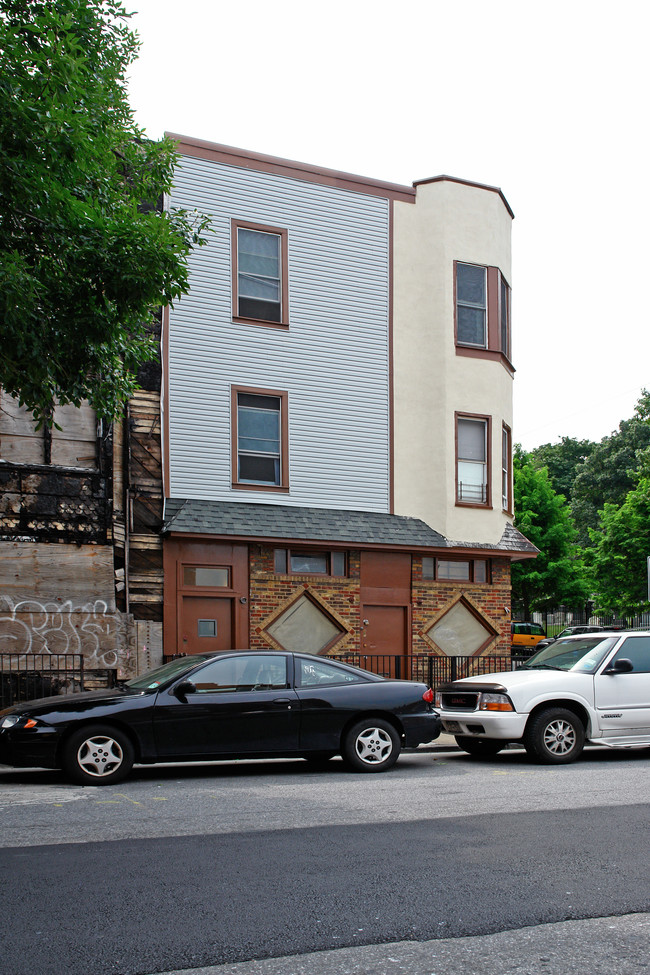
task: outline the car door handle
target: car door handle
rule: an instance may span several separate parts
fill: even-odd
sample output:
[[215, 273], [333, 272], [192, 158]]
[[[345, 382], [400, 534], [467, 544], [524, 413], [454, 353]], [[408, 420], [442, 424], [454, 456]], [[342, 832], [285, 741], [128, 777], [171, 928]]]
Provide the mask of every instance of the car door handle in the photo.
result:
[[273, 700], [272, 704], [283, 705], [287, 705], [288, 709], [291, 709], [291, 699], [285, 698], [279, 698]]

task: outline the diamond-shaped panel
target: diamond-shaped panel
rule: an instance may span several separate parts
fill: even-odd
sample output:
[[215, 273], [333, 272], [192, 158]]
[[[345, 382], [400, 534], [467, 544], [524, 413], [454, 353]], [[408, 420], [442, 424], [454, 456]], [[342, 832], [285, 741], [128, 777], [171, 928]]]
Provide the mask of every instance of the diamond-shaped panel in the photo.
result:
[[296, 600], [285, 612], [269, 626], [264, 629], [280, 646], [289, 651], [302, 652], [317, 654], [330, 645], [344, 630], [340, 627], [314, 602], [304, 594]]
[[470, 611], [463, 602], [459, 601], [452, 606], [450, 610], [425, 632], [445, 654], [452, 656], [460, 656], [471, 655], [480, 649], [488, 639], [494, 636], [494, 630]]

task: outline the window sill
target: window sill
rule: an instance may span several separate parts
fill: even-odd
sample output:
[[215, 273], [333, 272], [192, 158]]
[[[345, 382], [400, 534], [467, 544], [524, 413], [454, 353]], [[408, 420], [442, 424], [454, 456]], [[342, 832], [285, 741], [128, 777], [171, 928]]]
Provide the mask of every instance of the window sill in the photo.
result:
[[260, 319], [256, 319], [248, 317], [232, 316], [232, 320], [233, 324], [243, 324], [252, 325], [288, 331], [289, 329], [289, 322], [277, 322]]
[[231, 486], [233, 490], [242, 491], [250, 491], [280, 493], [289, 494], [289, 486], [277, 485], [248, 484], [246, 483], [232, 482]]
[[467, 346], [457, 343], [456, 346], [456, 354], [463, 357], [484, 359], [484, 360], [500, 362], [513, 377], [516, 370], [506, 355], [500, 351], [492, 350], [475, 346]]

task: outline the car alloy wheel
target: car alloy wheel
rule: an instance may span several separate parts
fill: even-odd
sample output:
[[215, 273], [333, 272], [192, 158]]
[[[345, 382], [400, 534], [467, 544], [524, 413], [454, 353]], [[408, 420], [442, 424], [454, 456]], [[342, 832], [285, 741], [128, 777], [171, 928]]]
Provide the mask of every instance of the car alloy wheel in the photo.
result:
[[119, 730], [103, 726], [87, 726], [74, 733], [67, 742], [64, 753], [64, 766], [71, 777], [85, 785], [107, 785], [122, 781], [130, 771], [134, 762], [134, 753], [132, 745], [126, 735]]
[[401, 748], [400, 738], [394, 727], [387, 721], [376, 718], [357, 723], [346, 735], [343, 752], [346, 761], [357, 771], [372, 772], [384, 771], [393, 766], [399, 756]]
[[576, 760], [584, 748], [585, 732], [582, 723], [575, 713], [566, 709], [552, 708], [543, 711], [534, 717], [527, 728], [524, 737], [524, 744], [530, 756], [545, 764], [565, 764]]

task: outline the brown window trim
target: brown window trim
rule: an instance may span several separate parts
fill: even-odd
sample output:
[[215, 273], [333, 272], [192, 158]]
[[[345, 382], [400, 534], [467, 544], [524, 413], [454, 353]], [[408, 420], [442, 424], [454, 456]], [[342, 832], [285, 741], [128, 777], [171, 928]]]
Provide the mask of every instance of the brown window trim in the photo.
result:
[[[483, 510], [492, 510], [492, 443], [491, 439], [492, 433], [492, 417], [488, 415], [475, 414], [457, 411], [454, 415], [455, 455], [455, 503], [456, 507], [475, 508]], [[458, 422], [462, 419], [485, 421], [486, 423], [486, 501], [482, 503], [459, 500], [459, 489], [458, 466], [459, 461], [458, 448]]]
[[[470, 261], [454, 260], [453, 265], [454, 334], [456, 353], [462, 356], [500, 361], [510, 373], [515, 374], [510, 357], [510, 348], [503, 350], [501, 340], [501, 280], [506, 284], [508, 297], [508, 346], [511, 345], [510, 299], [511, 289], [505, 277], [498, 267], [476, 264]], [[483, 267], [486, 271], [486, 347], [461, 343], [458, 338], [457, 268], [459, 264], [467, 264], [477, 267]]]
[[508, 474], [507, 497], [507, 506], [503, 507], [503, 511], [510, 516], [514, 516], [514, 508], [513, 493], [514, 489], [513, 470], [512, 430], [505, 422], [502, 425], [502, 437], [504, 432], [507, 436], [508, 450]]
[[[339, 579], [348, 578], [348, 556], [347, 552], [343, 552], [345, 566], [343, 574], [333, 573], [332, 568], [333, 556], [335, 552], [340, 552], [340, 550], [334, 550], [318, 548], [301, 549], [291, 548], [274, 548], [274, 564], [275, 562], [275, 552], [282, 551], [286, 559], [286, 567], [285, 571], [276, 573], [282, 575], [308, 576]], [[296, 555], [325, 556], [327, 560], [327, 572], [315, 572], [307, 570], [293, 570], [291, 567], [291, 559], [292, 555]]]
[[[233, 322], [258, 325], [273, 328], [289, 329], [288, 253], [288, 230], [239, 220], [233, 218], [231, 221], [232, 317]], [[281, 256], [281, 318], [279, 322], [239, 315], [238, 274], [238, 229], [246, 229], [279, 236], [281, 240], [280, 252]]]
[[[465, 557], [458, 556], [454, 558], [449, 558], [433, 557], [433, 577], [425, 577], [423, 571], [422, 576], [423, 582], [439, 582], [446, 583], [453, 585], [465, 584], [486, 586], [492, 584], [492, 568], [491, 561], [488, 557], [483, 558]], [[438, 568], [440, 562], [456, 562], [469, 563], [469, 579], [452, 579], [439, 576]], [[486, 566], [486, 580], [475, 580], [475, 562], [483, 562]]]
[[[273, 390], [254, 387], [232, 386], [231, 391], [231, 476], [233, 489], [260, 492], [289, 493], [289, 435], [288, 412], [288, 391]], [[238, 398], [239, 394], [280, 398], [280, 484], [255, 484], [238, 481]]]

